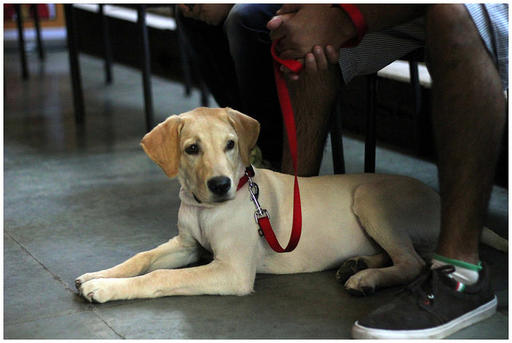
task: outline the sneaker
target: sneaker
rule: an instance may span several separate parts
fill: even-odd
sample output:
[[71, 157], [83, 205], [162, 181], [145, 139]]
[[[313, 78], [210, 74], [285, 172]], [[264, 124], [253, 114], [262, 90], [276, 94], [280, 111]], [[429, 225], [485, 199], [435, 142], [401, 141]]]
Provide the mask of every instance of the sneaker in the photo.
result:
[[491, 316], [496, 312], [497, 304], [497, 299], [491, 287], [488, 268], [484, 266], [479, 274], [479, 281], [475, 284], [462, 287], [460, 283], [450, 277], [450, 273], [454, 271], [454, 266], [446, 265], [435, 269], [428, 269], [402, 291], [394, 300], [370, 313], [366, 318], [355, 322], [352, 331], [352, 338], [371, 338], [400, 339], [411, 338], [422, 339], [443, 338], [452, 334], [461, 329]]

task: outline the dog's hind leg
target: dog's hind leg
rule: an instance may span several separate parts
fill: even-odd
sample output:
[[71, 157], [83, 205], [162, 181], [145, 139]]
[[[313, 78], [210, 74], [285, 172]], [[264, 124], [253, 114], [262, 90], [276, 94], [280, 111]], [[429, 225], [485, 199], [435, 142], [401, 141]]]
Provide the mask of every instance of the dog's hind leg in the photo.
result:
[[383, 268], [378, 265], [359, 271], [345, 282], [345, 287], [350, 293], [366, 295], [374, 292], [376, 288], [407, 283], [411, 281], [419, 274], [425, 263], [415, 250], [413, 244], [413, 239], [421, 244], [431, 241], [435, 241], [439, 227], [439, 208], [437, 194], [422, 184], [411, 179], [390, 179], [379, 182], [361, 185], [356, 190], [354, 196], [353, 210], [367, 234], [386, 252], [392, 262], [391, 266]]
[[167, 242], [151, 250], [139, 253], [122, 263], [111, 268], [91, 273], [84, 274], [75, 280], [75, 286], [79, 289], [82, 284], [92, 279], [105, 278], [123, 278], [135, 276], [159, 269], [166, 268], [176, 268], [184, 266], [197, 261], [199, 258], [200, 251], [199, 247], [195, 241], [186, 239], [178, 235]]

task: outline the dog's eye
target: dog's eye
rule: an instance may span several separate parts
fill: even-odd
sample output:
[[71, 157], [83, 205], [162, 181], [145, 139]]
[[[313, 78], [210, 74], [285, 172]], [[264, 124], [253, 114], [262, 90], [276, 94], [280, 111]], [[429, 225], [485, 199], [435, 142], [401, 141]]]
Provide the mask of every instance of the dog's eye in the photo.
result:
[[232, 150], [234, 148], [235, 144], [236, 143], [232, 140], [230, 140], [227, 142], [226, 149], [227, 150]]
[[199, 146], [196, 144], [192, 144], [186, 148], [185, 151], [187, 154], [194, 155], [198, 153], [199, 151]]

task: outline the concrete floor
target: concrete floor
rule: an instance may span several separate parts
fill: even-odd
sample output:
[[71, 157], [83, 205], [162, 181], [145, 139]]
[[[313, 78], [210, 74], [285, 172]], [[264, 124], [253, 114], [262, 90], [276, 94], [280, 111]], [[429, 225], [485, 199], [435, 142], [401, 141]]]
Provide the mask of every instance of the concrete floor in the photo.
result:
[[[80, 57], [87, 114], [86, 129], [80, 130], [74, 122], [67, 53], [49, 52], [45, 63], [39, 63], [35, 55], [29, 55], [31, 77], [29, 81], [21, 81], [17, 53], [4, 54], [4, 337], [9, 338], [296, 338], [349, 338], [352, 322], [392, 298], [397, 289], [387, 289], [367, 298], [352, 297], [336, 282], [333, 271], [292, 275], [257, 275], [254, 294], [247, 296], [184, 296], [145, 300], [114, 302], [100, 305], [87, 303], [75, 294], [74, 279], [78, 275], [112, 266], [140, 251], [149, 249], [177, 234], [175, 224], [179, 203], [177, 182], [167, 179], [160, 169], [147, 158], [138, 144], [145, 132], [140, 72], [120, 66], [114, 68], [114, 85], [106, 86], [103, 81], [103, 66], [100, 60], [84, 56]], [[499, 302], [498, 313], [488, 320], [456, 333], [452, 338], [508, 338], [508, 255], [482, 246], [482, 259], [490, 265]], [[416, 177], [436, 188], [436, 166], [379, 147], [377, 158], [377, 172], [400, 173]], [[183, 97], [183, 86], [154, 77], [152, 82], [157, 121], [161, 121], [169, 114], [183, 112], [199, 105], [198, 93], [189, 98]], [[506, 189], [494, 188], [488, 225], [507, 237], [508, 194]], [[345, 143], [348, 172], [362, 171], [363, 146], [356, 138], [346, 138]], [[331, 173], [330, 150], [327, 144], [322, 174]]]

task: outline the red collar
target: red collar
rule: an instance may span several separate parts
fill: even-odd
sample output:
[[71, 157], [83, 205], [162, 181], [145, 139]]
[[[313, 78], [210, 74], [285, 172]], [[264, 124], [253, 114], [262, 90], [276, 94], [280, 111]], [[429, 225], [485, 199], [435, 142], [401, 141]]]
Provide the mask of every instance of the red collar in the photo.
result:
[[244, 176], [240, 179], [237, 187], [237, 191], [239, 190], [248, 182], [249, 178], [250, 177], [254, 177], [255, 173], [253, 168], [252, 166], [248, 166], [245, 170]]

